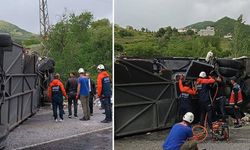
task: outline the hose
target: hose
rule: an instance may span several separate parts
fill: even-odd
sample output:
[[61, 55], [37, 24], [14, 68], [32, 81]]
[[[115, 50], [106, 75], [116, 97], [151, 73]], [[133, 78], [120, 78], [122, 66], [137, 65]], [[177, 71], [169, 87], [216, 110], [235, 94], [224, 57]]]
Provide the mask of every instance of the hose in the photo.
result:
[[[208, 135], [207, 124], [208, 113], [206, 113], [205, 117], [204, 126], [200, 125], [197, 125], [193, 126], [192, 130], [193, 134], [194, 141], [195, 139], [197, 142], [201, 142], [200, 143], [205, 141]], [[213, 103], [218, 93], [218, 84], [215, 85], [217, 86], [216, 89], [215, 93], [212, 100], [211, 98], [211, 94], [209, 91], [210, 98], [212, 106], [213, 106]], [[196, 130], [199, 129], [200, 129], [200, 131], [198, 130], [198, 132], [194, 131]]]
[[[213, 102], [210, 104], [214, 105], [213, 104], [217, 96], [219, 87], [218, 84], [219, 83], [214, 84], [216, 85], [216, 90], [213, 98], [211, 102]], [[210, 95], [211, 95], [211, 94], [210, 93]]]
[[[206, 127], [205, 127], [201, 125], [195, 125], [195, 127], [194, 125], [192, 129], [193, 135], [193, 139], [197, 141], [197, 142], [201, 142], [200, 143], [205, 141], [208, 135], [208, 131], [207, 131]], [[198, 130], [198, 132], [195, 131]]]

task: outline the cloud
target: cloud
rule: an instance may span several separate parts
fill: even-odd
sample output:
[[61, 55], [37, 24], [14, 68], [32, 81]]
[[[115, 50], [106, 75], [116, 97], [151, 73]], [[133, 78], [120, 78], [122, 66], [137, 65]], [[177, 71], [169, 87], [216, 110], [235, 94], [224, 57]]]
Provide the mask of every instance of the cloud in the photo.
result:
[[122, 26], [130, 25], [136, 28], [146, 27], [152, 30], [157, 30], [161, 27], [171, 26], [178, 27], [184, 27], [191, 24], [202, 21], [208, 20], [215, 21], [222, 18], [222, 17], [227, 16], [236, 19], [241, 13], [248, 24], [250, 21], [250, 9], [248, 9], [250, 5], [250, 1], [246, 0], [184, 0], [130, 0], [115, 0], [115, 23]]
[[[2, 0], [0, 7], [0, 20], [4, 20], [12, 23], [28, 31], [35, 33], [39, 33], [40, 28], [39, 21], [39, 0]], [[65, 7], [68, 11], [72, 13], [79, 14], [85, 11], [89, 11], [93, 14], [95, 19], [107, 18], [111, 20], [112, 22], [112, 0], [48, 0], [49, 17], [50, 21], [51, 24], [55, 24], [60, 18], [64, 12]]]

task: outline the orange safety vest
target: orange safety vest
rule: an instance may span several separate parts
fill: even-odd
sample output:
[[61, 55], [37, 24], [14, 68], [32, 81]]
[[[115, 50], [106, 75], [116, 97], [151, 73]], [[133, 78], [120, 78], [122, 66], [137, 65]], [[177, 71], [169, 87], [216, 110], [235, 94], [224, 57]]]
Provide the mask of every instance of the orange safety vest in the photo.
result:
[[[237, 86], [235, 87], [239, 89], [238, 91], [237, 104], [241, 103], [243, 100], [243, 98], [241, 90], [239, 85], [236, 85], [233, 87]], [[233, 90], [232, 91], [230, 96], [229, 103], [230, 105], [234, 105], [235, 103], [235, 94]]]

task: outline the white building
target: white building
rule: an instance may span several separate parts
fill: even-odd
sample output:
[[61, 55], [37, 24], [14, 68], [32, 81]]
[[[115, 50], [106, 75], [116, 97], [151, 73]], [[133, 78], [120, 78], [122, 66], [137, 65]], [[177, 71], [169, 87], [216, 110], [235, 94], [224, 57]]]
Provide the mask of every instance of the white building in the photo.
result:
[[179, 28], [178, 31], [180, 33], [186, 33], [187, 31], [187, 29], [185, 28]]
[[232, 40], [232, 35], [233, 34], [229, 33], [225, 35], [224, 36], [225, 39], [229, 39]]
[[178, 31], [180, 33], [185, 33], [189, 30], [191, 30], [195, 33], [197, 33], [197, 29], [191, 28], [186, 29], [188, 28], [179, 28]]
[[201, 29], [198, 33], [200, 36], [214, 36], [215, 34], [215, 32], [214, 27], [209, 26], [205, 29]]

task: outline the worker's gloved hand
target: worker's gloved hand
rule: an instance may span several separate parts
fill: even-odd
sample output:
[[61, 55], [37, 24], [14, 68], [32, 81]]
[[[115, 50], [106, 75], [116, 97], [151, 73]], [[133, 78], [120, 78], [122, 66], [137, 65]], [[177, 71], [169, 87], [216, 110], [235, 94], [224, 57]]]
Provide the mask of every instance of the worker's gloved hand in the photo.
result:
[[195, 92], [196, 94], [197, 92], [197, 88], [196, 87], [192, 87], [192, 88]]
[[211, 79], [215, 79], [215, 77], [214, 76], [210, 76], [209, 74], [208, 78]]
[[218, 77], [214, 79], [218, 82], [222, 82], [222, 79], [218, 76]]
[[180, 80], [183, 80], [184, 79], [184, 75], [182, 73], [180, 76]]
[[194, 140], [199, 141], [200, 140], [199, 136], [194, 135], [192, 138]]
[[234, 104], [234, 108], [237, 109], [240, 107], [236, 105], [235, 106]]
[[79, 97], [77, 93], [75, 99], [76, 97], [76, 99], [77, 101]]

